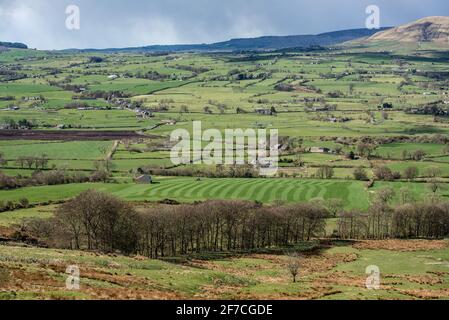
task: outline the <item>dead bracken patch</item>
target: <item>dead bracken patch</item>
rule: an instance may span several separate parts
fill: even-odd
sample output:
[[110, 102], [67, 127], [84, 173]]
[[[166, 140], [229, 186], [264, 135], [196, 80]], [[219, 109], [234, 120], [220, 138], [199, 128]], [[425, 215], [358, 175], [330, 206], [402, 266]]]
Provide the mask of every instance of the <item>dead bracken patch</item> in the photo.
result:
[[344, 263], [348, 263], [357, 260], [358, 256], [353, 253], [338, 253], [334, 254], [324, 254], [308, 256], [306, 255], [301, 264], [302, 266], [302, 271], [304, 275], [314, 274], [316, 273], [329, 271], [331, 270], [340, 264]]
[[233, 286], [225, 286], [209, 285], [205, 285], [200, 287], [200, 292], [193, 297], [196, 299], [221, 299], [226, 296], [235, 298], [236, 297], [240, 297], [241, 293], [241, 287]]
[[8, 277], [6, 281], [1, 285], [0, 289], [5, 292], [31, 292], [38, 293], [47, 291], [56, 290], [62, 288], [64, 284], [62, 284], [54, 279], [44, 272], [34, 271], [30, 271], [23, 269], [19, 267], [5, 267], [8, 273]]
[[422, 289], [414, 289], [410, 290], [395, 290], [401, 293], [412, 297], [418, 299], [445, 299], [449, 298], [449, 289], [434, 290]]
[[443, 249], [448, 247], [449, 243], [448, 241], [440, 240], [368, 240], [364, 241], [359, 241], [352, 246], [357, 249], [380, 250], [386, 250], [408, 252], [419, 251], [434, 250]]
[[9, 240], [13, 235], [15, 232], [16, 231], [12, 228], [11, 228], [0, 226], [0, 238], [4, 238]]
[[365, 288], [365, 277], [360, 277], [350, 274], [346, 272], [333, 272], [331, 273], [325, 274], [317, 276], [312, 282], [312, 286], [315, 288], [319, 288], [333, 286], [337, 285], [340, 286], [347, 286], [359, 288]]
[[[209, 285], [201, 287], [201, 293], [194, 297], [213, 299], [219, 299], [225, 297], [229, 297], [233, 299], [250, 299], [273, 300], [287, 299], [288, 300], [307, 300], [324, 298], [341, 292], [333, 287], [337, 285], [363, 287], [365, 282], [365, 278], [354, 277], [345, 273], [327, 273], [340, 264], [354, 261], [359, 257], [355, 254], [349, 253], [343, 253], [329, 254], [325, 253], [323, 254], [308, 254], [300, 257], [300, 269], [298, 277], [309, 283], [311, 287], [307, 289], [302, 288], [295, 292], [258, 293], [254, 294], [245, 290], [245, 285], [237, 286], [225, 286]], [[288, 257], [276, 255], [258, 254], [254, 254], [246, 257], [258, 260], [271, 262], [259, 264], [255, 263], [249, 268], [244, 268], [234, 267], [232, 263], [224, 265], [210, 261], [195, 261], [196, 265], [206, 269], [213, 270], [251, 279], [259, 283], [286, 285], [290, 284], [292, 280], [287, 267]], [[271, 270], [275, 274], [262, 272], [261, 274], [257, 272], [267, 270]]]
[[274, 294], [270, 293], [262, 294], [242, 293], [236, 294], [236, 298], [244, 300], [262, 300], [266, 301], [271, 300], [315, 300], [325, 298], [325, 297], [341, 293], [341, 291], [333, 288], [329, 286], [324, 286], [320, 287], [313, 287], [309, 289], [304, 290], [298, 288], [298, 292], [281, 292]]
[[392, 278], [397, 279], [397, 278], [409, 281], [415, 283], [423, 285], [434, 285], [441, 284], [443, 283], [443, 279], [436, 275], [427, 274], [425, 275], [415, 275], [411, 276], [407, 275], [398, 275], [392, 276]]
[[[87, 269], [83, 271], [81, 279], [81, 288], [77, 293], [85, 295], [91, 299], [112, 300], [169, 300], [186, 299], [183, 295], [159, 287], [146, 279], [124, 275], [111, 274], [102, 270]], [[34, 271], [27, 270], [20, 267], [9, 267], [4, 269], [8, 271], [8, 278], [0, 286], [0, 291], [14, 293], [16, 294], [22, 292], [32, 293], [44, 299], [64, 299], [61, 295], [56, 293], [66, 293], [65, 282], [49, 275], [47, 270], [43, 269]], [[88, 284], [83, 283], [83, 279], [95, 280], [112, 285], [114, 287], [94, 287]], [[50, 269], [58, 273], [61, 272], [65, 277], [65, 273], [58, 267], [52, 266]], [[54, 292], [49, 296], [47, 295], [51, 292]]]

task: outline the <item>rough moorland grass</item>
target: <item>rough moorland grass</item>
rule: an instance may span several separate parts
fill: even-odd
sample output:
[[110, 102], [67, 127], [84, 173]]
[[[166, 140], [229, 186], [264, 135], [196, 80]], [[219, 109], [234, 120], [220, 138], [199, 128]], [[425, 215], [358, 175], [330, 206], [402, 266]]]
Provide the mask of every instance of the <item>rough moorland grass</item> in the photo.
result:
[[[249, 298], [258, 299], [396, 299], [417, 299], [416, 293], [422, 292], [432, 297], [448, 298], [448, 294], [442, 294], [449, 286], [449, 277], [447, 271], [449, 260], [448, 250], [433, 250], [409, 252], [377, 250], [356, 249], [348, 244], [342, 245], [300, 256], [300, 272], [297, 283], [293, 283], [286, 267], [289, 258], [284, 255], [255, 254], [213, 259], [205, 261], [194, 260], [180, 264], [174, 264], [163, 261], [146, 259], [139, 257], [110, 256], [84, 252], [48, 249], [0, 246], [0, 264], [4, 271], [21, 266], [21, 277], [30, 274], [28, 286], [15, 290], [14, 295], [1, 294], [0, 299], [28, 299], [45, 298], [80, 299], [99, 298], [93, 292], [103, 292], [104, 296], [112, 295], [117, 296], [129, 289], [156, 293], [155, 299], [165, 299], [170, 293], [187, 299], [204, 298], [229, 299]], [[65, 280], [67, 276], [64, 271], [67, 265], [76, 265], [80, 268], [81, 290], [72, 293], [65, 289]], [[365, 287], [366, 267], [370, 265], [377, 265], [381, 272], [381, 290], [369, 290]], [[38, 291], [34, 283], [37, 275], [40, 280]], [[51, 285], [46, 285], [47, 278], [52, 280]]]

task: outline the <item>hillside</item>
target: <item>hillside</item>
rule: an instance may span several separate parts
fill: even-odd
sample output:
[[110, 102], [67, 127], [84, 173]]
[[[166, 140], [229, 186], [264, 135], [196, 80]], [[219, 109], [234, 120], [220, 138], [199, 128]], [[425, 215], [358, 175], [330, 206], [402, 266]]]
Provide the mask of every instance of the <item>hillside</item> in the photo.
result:
[[[0, 300], [42, 299], [61, 300], [76, 300], [93, 299], [97, 300], [130, 299], [158, 300], [237, 299], [269, 300], [288, 299], [294, 300], [315, 299], [355, 299], [359, 300], [386, 299], [449, 299], [449, 293], [445, 286], [449, 277], [447, 271], [447, 241], [405, 240], [388, 240], [352, 243], [341, 243], [337, 246], [321, 245], [315, 242], [301, 244], [296, 250], [308, 251], [301, 262], [299, 281], [293, 283], [288, 269], [289, 257], [275, 252], [230, 256], [210, 254], [196, 259], [183, 259], [164, 261], [147, 259], [141, 256], [130, 256], [104, 255], [95, 253], [27, 247], [0, 244], [0, 256], [3, 260], [0, 270]], [[385, 287], [380, 290], [366, 290], [363, 286], [365, 279], [364, 272], [367, 262], [381, 266], [388, 277]], [[65, 286], [67, 277], [66, 270], [68, 264], [74, 264], [82, 270], [79, 290], [69, 291]]]
[[24, 49], [28, 49], [28, 46], [22, 43], [17, 43], [5, 42], [1, 42], [0, 40], [0, 48], [9, 48]]
[[[371, 36], [379, 30], [359, 29], [338, 31], [314, 35], [273, 36], [267, 36], [255, 38], [250, 38], [234, 39], [227, 41], [210, 44], [196, 44], [174, 45], [155, 45], [131, 48], [112, 48], [101, 50], [86, 49], [81, 51], [103, 51], [107, 52], [126, 51], [134, 51], [157, 52], [168, 51], [172, 52], [181, 51], [227, 51], [250, 50], [274, 50], [299, 47], [306, 48], [312, 46], [325, 46], [332, 45], [365, 37]], [[390, 28], [384, 28], [381, 30], [387, 30]]]
[[323, 46], [335, 44], [372, 35], [376, 31], [365, 29], [354, 29], [352, 30], [348, 30], [325, 33], [317, 35], [307, 35], [285, 36], [270, 36], [246, 39], [233, 39], [229, 41], [218, 43], [211, 45], [211, 49], [215, 49], [219, 50], [222, 49], [234, 50], [243, 49], [281, 49], [295, 47]]
[[449, 44], [449, 17], [436, 16], [434, 17], [427, 17], [408, 24], [407, 24], [377, 33], [369, 38], [368, 41], [387, 41], [410, 42], [416, 43], [419, 42], [429, 42], [445, 44]]

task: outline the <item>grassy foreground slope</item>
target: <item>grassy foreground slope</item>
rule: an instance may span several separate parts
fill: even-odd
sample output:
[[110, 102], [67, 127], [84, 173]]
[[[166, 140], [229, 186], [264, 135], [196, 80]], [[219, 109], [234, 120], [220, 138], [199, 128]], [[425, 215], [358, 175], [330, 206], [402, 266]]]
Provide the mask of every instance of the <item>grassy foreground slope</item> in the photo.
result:
[[[84, 252], [4, 246], [0, 246], [0, 299], [206, 299], [399, 299], [449, 299], [449, 293], [449, 253], [446, 241], [397, 241], [362, 242], [354, 244], [346, 243], [337, 243], [310, 251], [302, 256], [299, 281], [293, 284], [287, 268], [288, 259], [285, 255], [255, 254], [226, 258], [208, 257], [212, 260], [187, 260], [180, 264], [137, 257], [108, 256]], [[365, 268], [369, 265], [378, 265], [381, 271], [382, 285], [380, 290], [367, 290], [365, 286], [366, 277]], [[80, 268], [80, 291], [72, 291], [65, 289], [66, 267], [73, 264]]]

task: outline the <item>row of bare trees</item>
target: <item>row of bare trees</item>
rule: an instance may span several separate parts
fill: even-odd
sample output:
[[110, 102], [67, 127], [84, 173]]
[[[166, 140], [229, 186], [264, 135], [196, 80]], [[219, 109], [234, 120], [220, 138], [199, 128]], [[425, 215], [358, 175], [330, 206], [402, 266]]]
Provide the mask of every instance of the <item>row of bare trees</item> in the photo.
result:
[[210, 201], [199, 204], [170, 206], [162, 205], [141, 209], [135, 209], [130, 205], [107, 194], [91, 190], [62, 205], [52, 220], [31, 220], [26, 225], [26, 230], [51, 246], [76, 249], [98, 250], [104, 252], [113, 252], [118, 251], [129, 254], [140, 254], [152, 258], [181, 256], [193, 253], [245, 251], [262, 248], [279, 247], [293, 245], [325, 234], [325, 220], [329, 214], [327, 210], [316, 204], [300, 204], [285, 206], [275, 206], [265, 207], [252, 202], [236, 201]]
[[[259, 249], [288, 247], [325, 235], [326, 219], [335, 215], [336, 211], [318, 201], [300, 204], [264, 206], [258, 203], [242, 201], [209, 201], [197, 204], [167, 205], [162, 204], [142, 207], [135, 207], [108, 194], [90, 190], [81, 194], [76, 198], [61, 205], [53, 219], [34, 219], [26, 222], [22, 229], [52, 247], [143, 255], [152, 258], [170, 257], [215, 252], [246, 252]], [[381, 190], [367, 212], [354, 211], [339, 213], [337, 236], [343, 239], [362, 239], [415, 238], [438, 239], [449, 236], [449, 202], [444, 202], [434, 198], [422, 203], [411, 202], [396, 206], [391, 205], [394, 195], [391, 191]]]
[[29, 177], [17, 176], [9, 176], [1, 172], [0, 173], [0, 190], [8, 190], [31, 186], [50, 185], [58, 185], [74, 183], [99, 182], [108, 182], [111, 176], [110, 173], [105, 170], [96, 170], [88, 175], [83, 173], [75, 172], [69, 173], [62, 169], [54, 169], [56, 170], [42, 171], [35, 171]]
[[44, 154], [40, 156], [23, 156], [19, 157], [16, 161], [16, 165], [23, 169], [24, 168], [32, 169], [34, 167], [36, 170], [41, 169], [46, 169], [48, 165], [49, 161], [49, 159], [47, 155]]
[[366, 214], [356, 211], [345, 212], [340, 215], [338, 226], [338, 236], [347, 239], [386, 239], [390, 238], [409, 239], [416, 238], [437, 239], [441, 239], [449, 236], [449, 202], [443, 202], [435, 199], [432, 199], [425, 202], [417, 203], [407, 203], [394, 207], [385, 202], [374, 202]]
[[206, 252], [222, 252], [243, 251], [274, 247], [283, 247], [296, 244], [324, 234], [325, 228], [325, 219], [329, 213], [322, 207], [308, 204], [300, 204], [289, 206], [282, 206], [264, 207], [250, 202], [234, 201], [210, 201], [196, 205], [168, 206], [147, 210], [141, 214], [142, 224], [142, 234], [140, 246], [141, 254], [154, 258], [167, 255], [172, 256]]

